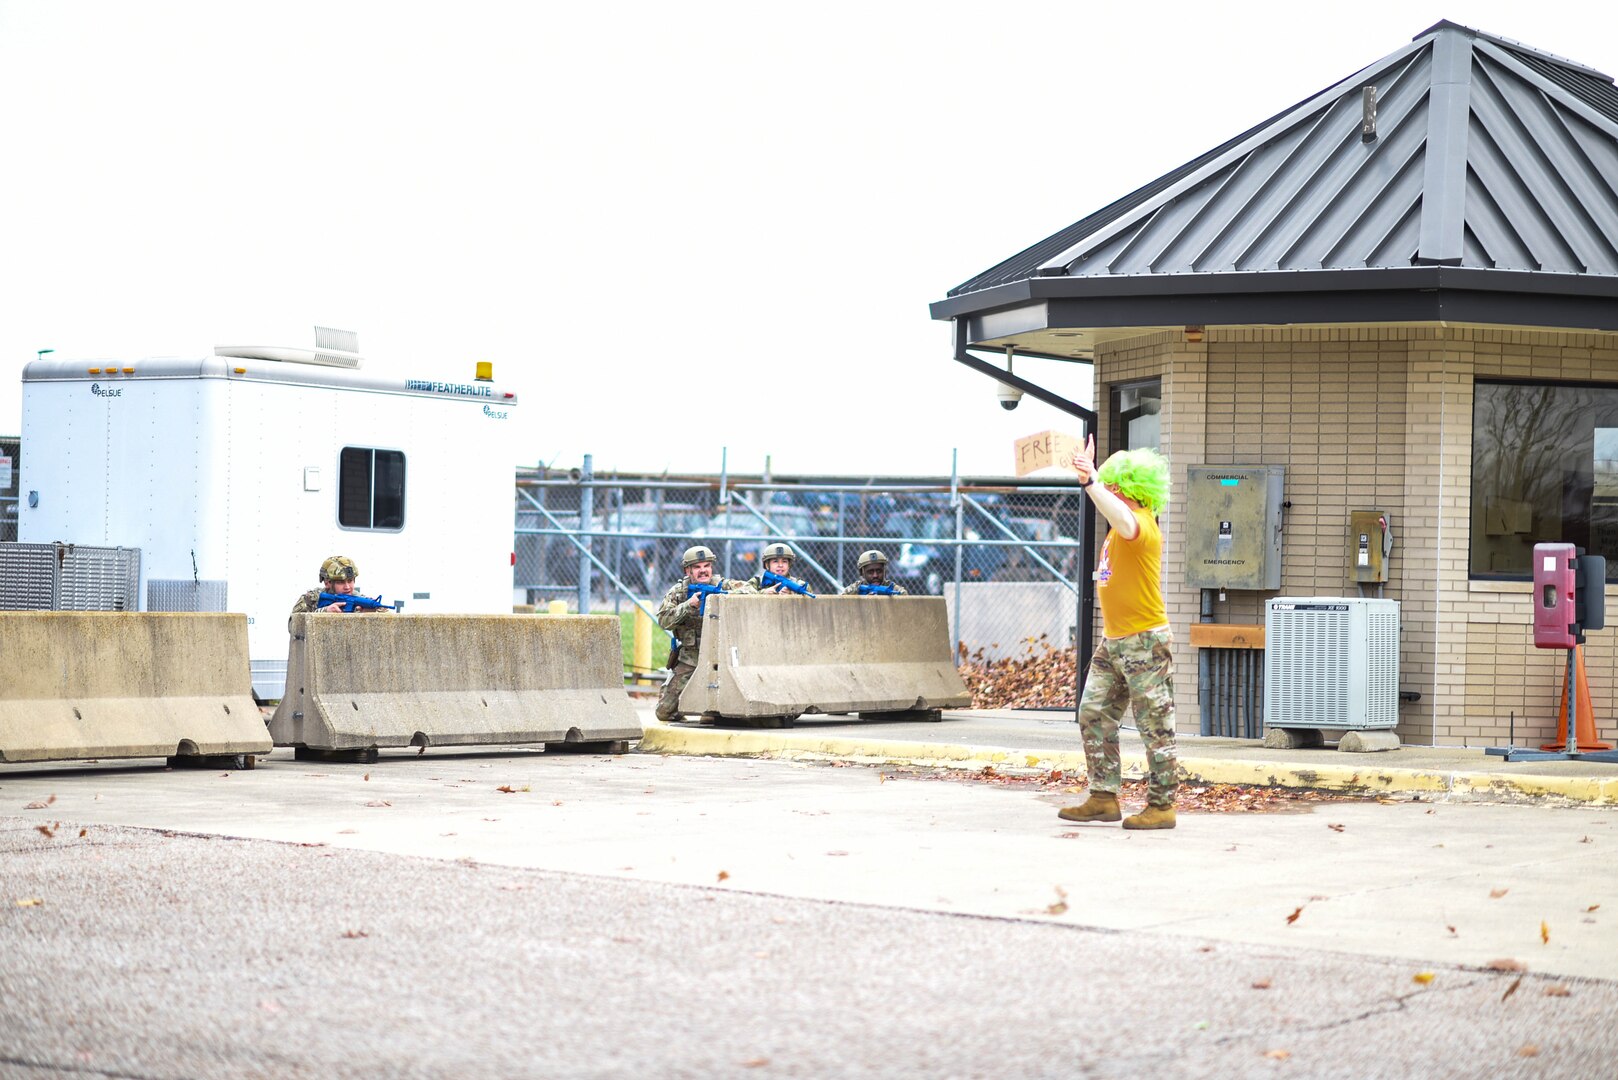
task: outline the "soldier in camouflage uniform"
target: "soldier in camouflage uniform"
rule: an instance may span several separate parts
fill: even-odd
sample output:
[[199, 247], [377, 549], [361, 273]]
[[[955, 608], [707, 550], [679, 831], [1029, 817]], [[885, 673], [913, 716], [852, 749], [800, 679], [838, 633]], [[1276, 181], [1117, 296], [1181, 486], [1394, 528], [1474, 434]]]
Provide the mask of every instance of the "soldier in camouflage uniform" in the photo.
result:
[[[357, 592], [357, 564], [347, 556], [332, 556], [322, 563], [319, 572], [322, 587], [303, 593], [294, 604], [291, 614], [306, 613], [321, 610], [329, 612], [343, 612], [342, 606], [334, 602], [321, 609], [318, 604], [321, 592], [343, 595], [352, 595]], [[289, 633], [291, 628], [291, 619], [289, 615]]]
[[791, 577], [790, 571], [796, 555], [790, 546], [784, 543], [773, 543], [764, 547], [760, 553], [761, 572], [746, 581], [759, 592], [788, 596], [801, 596], [778, 584], [767, 588], [763, 584], [763, 573], [767, 571], [789, 580], [798, 587], [807, 591], [808, 587], [806, 580]]
[[[844, 595], [857, 595], [861, 585], [881, 586], [886, 584], [886, 573], [889, 559], [882, 551], [872, 549], [860, 553], [857, 559], [857, 568], [861, 576], [860, 580], [848, 584], [842, 591]], [[907, 589], [895, 584], [891, 586], [895, 595], [908, 595]]]
[[670, 675], [661, 693], [655, 713], [659, 721], [670, 722], [680, 717], [678, 705], [680, 694], [695, 670], [702, 631], [703, 594], [688, 595], [688, 583], [719, 585], [725, 592], [756, 595], [757, 589], [746, 581], [716, 578], [714, 572], [715, 555], [711, 549], [698, 545], [686, 549], [681, 558], [685, 576], [668, 591], [658, 611], [657, 623], [677, 637], [679, 648], [670, 655]]
[[1063, 820], [1085, 822], [1118, 821], [1122, 816], [1117, 797], [1121, 786], [1118, 730], [1124, 709], [1131, 708], [1145, 748], [1148, 766], [1148, 805], [1141, 813], [1122, 820], [1125, 829], [1172, 829], [1175, 825], [1174, 799], [1178, 784], [1171, 632], [1160, 588], [1162, 537], [1156, 517], [1168, 503], [1168, 462], [1154, 450], [1120, 451], [1097, 470], [1093, 434], [1071, 462], [1080, 485], [1111, 526], [1097, 562], [1096, 589], [1103, 616], [1103, 637], [1093, 654], [1080, 703], [1078, 720], [1087, 761], [1089, 796], [1085, 803], [1058, 811]]

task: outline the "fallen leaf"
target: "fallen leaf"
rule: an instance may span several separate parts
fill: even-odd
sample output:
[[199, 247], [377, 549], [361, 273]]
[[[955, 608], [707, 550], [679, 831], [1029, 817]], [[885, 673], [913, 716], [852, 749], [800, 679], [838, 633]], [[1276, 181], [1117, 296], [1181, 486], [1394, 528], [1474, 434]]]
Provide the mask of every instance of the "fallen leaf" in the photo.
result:
[[355, 939], [368, 938], [369, 935], [367, 931], [359, 930], [347, 930], [341, 936], [345, 939]]
[[1204, 1019], [1193, 1024], [1194, 1030], [1208, 1030], [1210, 1022]]
[[1065, 913], [1068, 909], [1068, 905], [1066, 901], [1067, 892], [1060, 885], [1054, 886], [1058, 899], [1044, 910], [1050, 915], [1060, 915]]
[[1276, 1048], [1265, 1051], [1264, 1057], [1275, 1060], [1286, 1060], [1290, 1058], [1291, 1054], [1288, 1050]]
[[1500, 958], [1488, 962], [1483, 966], [1488, 970], [1511, 972], [1521, 972], [1527, 970], [1527, 965], [1521, 961], [1513, 958]]
[[1517, 1050], [1518, 1056], [1527, 1057], [1534, 1057], [1539, 1055], [1539, 1047], [1534, 1044], [1526, 1044]]
[[1215, 951], [1215, 947], [1211, 945], [1206, 945], [1199, 947], [1197, 951], [1205, 953], [1210, 953]]
[[1301, 915], [1303, 908], [1304, 907], [1300, 906], [1287, 916], [1285, 921], [1289, 925], [1294, 924]]
[[719, 870], [717, 876], [717, 881], [722, 882], [727, 880], [730, 876], [727, 870]]
[[509, 785], [501, 785], [496, 788], [497, 791], [503, 793], [514, 793], [515, 789]]
[[1586, 912], [1593, 912], [1597, 910], [1602, 906], [1598, 903], [1590, 906], [1583, 910]]
[[1256, 980], [1251, 983], [1251, 988], [1259, 990], [1266, 990], [1271, 988], [1272, 984], [1271, 978], [1265, 978]]
[[1581, 838], [1579, 842], [1582, 843], [1592, 843], [1593, 839], [1587, 835]]
[[1542, 944], [1548, 944], [1549, 934], [1548, 924], [1543, 919], [1540, 925], [1540, 933]]
[[364, 805], [368, 807], [391, 807], [391, 802], [384, 800], [373, 800], [365, 803]]
[[43, 902], [42, 898], [20, 898], [16, 900], [16, 907], [27, 907], [42, 906]]
[[1503, 1002], [1515, 993], [1522, 982], [1523, 976], [1519, 975], [1502, 995], [1501, 1000]]
[[1340, 833], [1344, 832], [1346, 825], [1335, 823], [1328, 823], [1327, 827], [1333, 831]]
[[367, 773], [363, 775], [362, 780], [368, 782], [369, 780], [369, 774]]
[[425, 750], [425, 745], [418, 747], [418, 756], [424, 754]]
[[82, 838], [86, 837], [88, 832], [87, 828], [81, 828], [78, 835], [81, 839]]
[[49, 826], [43, 824], [35, 826], [36, 830], [47, 838], [54, 838], [54, 830]]
[[1429, 985], [1435, 980], [1435, 973], [1428, 971], [1415, 973], [1412, 978], [1413, 982], [1422, 985]]
[[43, 800], [37, 800], [25, 805], [23, 809], [43, 809], [48, 807], [56, 801], [56, 797], [54, 794]]
[[1491, 898], [1500, 898], [1504, 896], [1509, 892], [1509, 888], [1500, 888], [1496, 889], [1491, 889], [1489, 894]]
[[1564, 985], [1557, 984], [1545, 988], [1544, 993], [1545, 996], [1559, 997], [1567, 997], [1571, 995], [1570, 989]]
[[1455, 926], [1451, 925], [1446, 925], [1446, 929], [1450, 935], [1455, 936], [1459, 936]]
[[740, 1062], [741, 1067], [756, 1068], [766, 1066], [770, 1063], [768, 1057], [759, 1057]]

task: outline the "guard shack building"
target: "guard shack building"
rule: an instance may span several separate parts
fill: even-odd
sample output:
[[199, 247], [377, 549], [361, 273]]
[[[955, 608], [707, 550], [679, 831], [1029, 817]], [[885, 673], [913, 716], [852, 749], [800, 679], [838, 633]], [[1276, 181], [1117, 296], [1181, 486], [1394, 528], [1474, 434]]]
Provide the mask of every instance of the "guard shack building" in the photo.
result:
[[[1618, 91], [1609, 75], [1515, 42], [1443, 21], [1388, 56], [952, 289], [931, 313], [954, 324], [957, 358], [1047, 399], [1053, 392], [1005, 370], [1004, 357], [1032, 356], [1092, 363], [1100, 452], [1156, 444], [1173, 462], [1176, 501], [1165, 515], [1164, 591], [1175, 630], [1181, 726], [1194, 731], [1200, 703], [1191, 623], [1262, 623], [1271, 596], [1382, 596], [1400, 602], [1398, 733], [1405, 742], [1483, 746], [1552, 738], [1565, 655], [1535, 652], [1530, 626], [1530, 552], [1537, 541], [1571, 541], [1618, 564]], [[1184, 496], [1194, 466], [1279, 466], [1284, 476], [1279, 587], [1204, 591], [1187, 579], [1187, 552], [1205, 538], [1189, 535]], [[1586, 651], [1599, 728], [1610, 739], [1618, 704], [1618, 632], [1592, 634]], [[1367, 521], [1386, 523], [1392, 539], [1383, 570], [1367, 573], [1356, 550]]]

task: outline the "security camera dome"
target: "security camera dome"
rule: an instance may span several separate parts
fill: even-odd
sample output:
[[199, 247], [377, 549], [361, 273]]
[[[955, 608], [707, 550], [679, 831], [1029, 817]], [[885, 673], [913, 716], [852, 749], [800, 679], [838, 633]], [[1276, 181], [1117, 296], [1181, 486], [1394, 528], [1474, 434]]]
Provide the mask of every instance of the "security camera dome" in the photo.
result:
[[1023, 396], [1023, 389], [1004, 383], [997, 383], [996, 396], [1001, 408], [1007, 411], [1016, 410]]

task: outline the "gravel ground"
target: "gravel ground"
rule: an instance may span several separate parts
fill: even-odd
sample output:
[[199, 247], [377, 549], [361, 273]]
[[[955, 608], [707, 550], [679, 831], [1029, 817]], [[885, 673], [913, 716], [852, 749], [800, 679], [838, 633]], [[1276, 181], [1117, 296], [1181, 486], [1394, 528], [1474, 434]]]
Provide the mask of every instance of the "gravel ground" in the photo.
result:
[[729, 890], [167, 831], [63, 822], [48, 839], [36, 819], [0, 816], [0, 1077], [929, 1076], [1113, 1076], [1158, 1072], [1181, 1076], [1607, 1076], [1618, 1057], [1618, 983], [1438, 967], [1430, 985], [1415, 984], [1410, 962], [1022, 921], [742, 893]]

